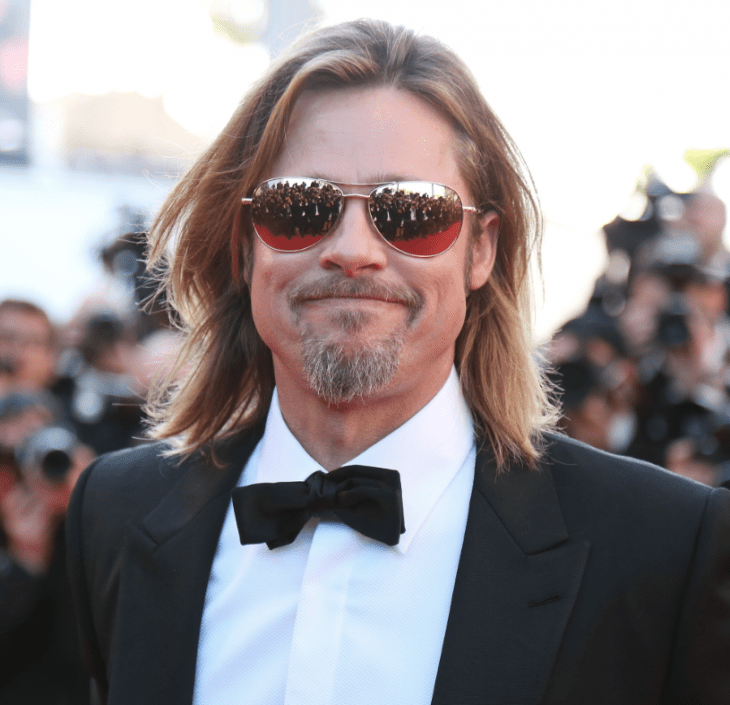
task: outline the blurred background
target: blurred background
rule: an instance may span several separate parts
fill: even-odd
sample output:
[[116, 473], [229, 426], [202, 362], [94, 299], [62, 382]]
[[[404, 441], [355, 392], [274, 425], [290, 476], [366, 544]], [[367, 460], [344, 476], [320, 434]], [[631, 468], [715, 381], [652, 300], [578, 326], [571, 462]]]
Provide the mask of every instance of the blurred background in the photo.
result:
[[139, 307], [152, 291], [142, 263], [146, 227], [173, 184], [226, 123], [238, 101], [274, 57], [305, 28], [370, 15], [440, 37], [463, 57], [522, 151], [540, 194], [546, 225], [542, 277], [535, 314], [536, 341], [564, 404], [563, 431], [604, 449], [650, 461], [709, 485], [730, 484], [730, 260], [725, 205], [730, 197], [730, 49], [727, 4], [718, 1], [616, 0], [607, 5], [575, 0], [466, 1], [399, 0], [0, 0], [0, 702], [87, 704], [88, 690], [76, 643], [64, 564], [64, 514], [76, 477], [97, 454], [143, 442], [142, 402], [152, 379], [168, 370], [179, 342], [162, 305], [143, 313]]

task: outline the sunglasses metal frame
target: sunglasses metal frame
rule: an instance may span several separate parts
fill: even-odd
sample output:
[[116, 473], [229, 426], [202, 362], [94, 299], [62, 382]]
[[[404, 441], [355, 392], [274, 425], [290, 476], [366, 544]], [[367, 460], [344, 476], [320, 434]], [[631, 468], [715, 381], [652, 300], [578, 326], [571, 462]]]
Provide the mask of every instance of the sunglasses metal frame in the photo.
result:
[[[483, 209], [473, 206], [464, 206], [460, 195], [453, 188], [437, 182], [405, 179], [401, 181], [393, 181], [378, 183], [352, 183], [336, 182], [316, 177], [298, 177], [285, 176], [267, 179], [256, 186], [254, 192], [269, 182], [285, 181], [294, 182], [298, 181], [311, 182], [318, 182], [336, 187], [339, 191], [343, 200], [342, 208], [330, 231], [331, 233], [335, 229], [344, 211], [344, 200], [352, 198], [369, 201], [373, 193], [383, 187], [396, 187], [400, 184], [408, 184], [419, 183], [442, 187], [456, 194], [462, 211], [462, 228], [463, 226], [463, 212], [479, 214], [486, 213]], [[461, 233], [461, 227], [458, 235], [445, 250], [432, 254], [416, 254], [407, 252], [399, 248], [382, 234], [368, 207], [367, 211], [370, 221], [375, 230], [384, 242], [393, 249], [406, 256], [420, 258], [431, 258], [445, 253], [455, 244]], [[266, 242], [261, 236], [254, 222], [252, 222], [253, 229], [261, 242], [270, 249], [277, 252], [288, 253], [302, 252], [317, 246], [329, 233], [324, 233], [316, 242], [296, 250], [285, 250], [274, 247]], [[342, 187], [366, 187], [371, 189], [368, 193], [345, 193]], [[253, 204], [253, 197], [243, 197], [240, 202], [245, 205]]]

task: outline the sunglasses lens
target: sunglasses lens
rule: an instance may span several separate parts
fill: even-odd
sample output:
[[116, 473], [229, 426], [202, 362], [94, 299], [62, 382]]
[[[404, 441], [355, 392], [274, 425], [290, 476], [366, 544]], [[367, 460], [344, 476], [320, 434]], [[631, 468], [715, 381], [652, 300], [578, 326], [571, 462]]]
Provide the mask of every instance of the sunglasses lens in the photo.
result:
[[332, 184], [314, 179], [272, 179], [258, 186], [252, 195], [252, 218], [255, 229], [262, 241], [271, 248], [280, 251], [300, 251], [312, 246], [321, 240], [337, 222], [342, 209], [342, 195], [340, 190]]
[[[413, 181], [387, 184], [377, 187], [369, 196], [369, 211], [374, 224], [384, 239], [397, 249], [409, 255], [427, 257], [441, 254], [450, 248], [458, 237], [462, 226], [463, 210], [459, 195], [449, 187], [434, 183]], [[251, 213], [254, 227], [261, 240], [272, 249], [292, 252], [304, 250], [316, 244], [334, 228], [342, 211], [344, 198], [340, 187], [326, 181], [304, 178], [280, 178], [269, 180], [257, 187], [251, 199]]]
[[461, 229], [463, 214], [461, 201], [457, 193], [450, 188], [442, 185], [425, 182], [400, 182], [379, 187], [370, 195], [370, 214], [377, 229], [390, 244], [406, 254], [425, 257], [437, 255], [449, 249], [457, 239]]

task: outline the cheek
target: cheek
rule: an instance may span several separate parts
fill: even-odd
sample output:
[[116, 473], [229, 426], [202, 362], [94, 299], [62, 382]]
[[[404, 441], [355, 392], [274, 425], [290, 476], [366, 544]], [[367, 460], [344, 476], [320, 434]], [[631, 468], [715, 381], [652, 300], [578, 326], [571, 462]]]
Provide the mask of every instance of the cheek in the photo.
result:
[[288, 301], [288, 293], [291, 289], [303, 267], [299, 262], [278, 253], [257, 250], [250, 278], [250, 290], [252, 313], [255, 326], [263, 340], [270, 347], [278, 340], [292, 337], [293, 317]]
[[460, 332], [463, 325], [466, 312], [466, 295], [463, 275], [459, 269], [448, 271], [438, 283], [438, 287], [434, 294], [433, 308], [430, 313], [436, 333], [440, 338], [449, 342], [453, 342]]
[[466, 306], [465, 297], [463, 292], [463, 288], [460, 288], [457, 296], [448, 310], [447, 315], [448, 334], [450, 339], [455, 341], [464, 325], [466, 310]]
[[262, 338], [267, 342], [267, 332], [271, 324], [275, 300], [274, 288], [275, 284], [263, 258], [257, 258], [251, 274], [249, 285], [250, 291], [252, 312], [254, 323]]

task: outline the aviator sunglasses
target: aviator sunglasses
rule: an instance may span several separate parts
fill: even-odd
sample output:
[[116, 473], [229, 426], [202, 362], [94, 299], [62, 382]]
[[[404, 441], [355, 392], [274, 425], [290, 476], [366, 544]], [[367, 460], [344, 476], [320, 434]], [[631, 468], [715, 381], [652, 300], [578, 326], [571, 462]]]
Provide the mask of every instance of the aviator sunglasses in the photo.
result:
[[282, 252], [299, 252], [314, 246], [335, 228], [343, 211], [345, 198], [366, 199], [371, 222], [382, 238], [397, 251], [416, 257], [432, 257], [446, 252], [456, 241], [461, 231], [464, 211], [482, 213], [481, 209], [470, 206], [463, 206], [459, 195], [451, 188], [441, 184], [421, 181], [403, 181], [379, 184], [367, 194], [344, 193], [340, 184], [317, 178], [281, 177], [267, 180], [257, 187], [250, 198], [243, 198], [242, 203], [250, 205], [252, 222], [259, 239], [271, 249]]

